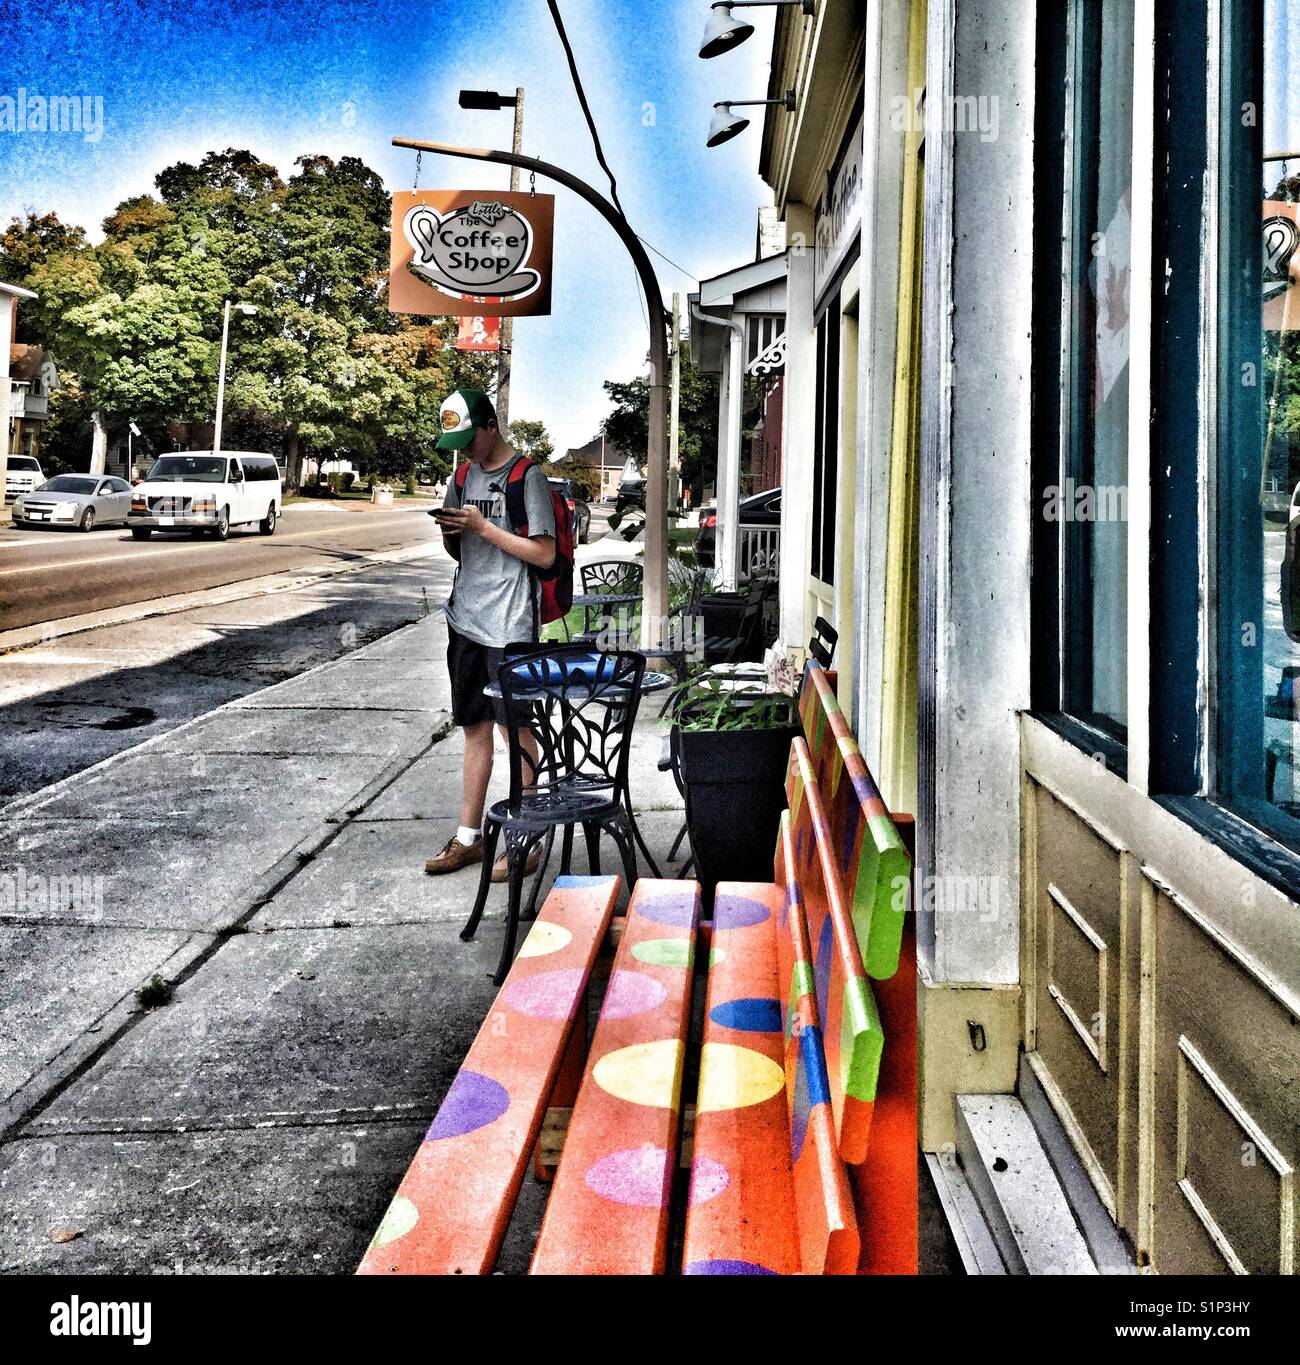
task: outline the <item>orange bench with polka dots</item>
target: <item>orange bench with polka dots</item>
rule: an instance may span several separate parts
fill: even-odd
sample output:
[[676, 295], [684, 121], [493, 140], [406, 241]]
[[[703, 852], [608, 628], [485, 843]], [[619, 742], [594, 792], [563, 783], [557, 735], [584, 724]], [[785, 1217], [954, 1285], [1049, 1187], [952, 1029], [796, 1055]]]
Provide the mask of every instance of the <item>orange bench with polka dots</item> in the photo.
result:
[[591, 1045], [587, 1069], [574, 1108], [531, 1267], [531, 1274], [662, 1274], [666, 1267], [670, 1199], [677, 1162], [682, 1080], [690, 1018], [695, 947], [700, 909], [700, 887], [691, 881], [638, 879]]
[[440, 1107], [359, 1267], [359, 1274], [488, 1274], [492, 1270], [549, 1101], [573, 1052], [585, 1047], [587, 986], [599, 948], [606, 936], [621, 883], [618, 877], [559, 877], [529, 932], [501, 990]]

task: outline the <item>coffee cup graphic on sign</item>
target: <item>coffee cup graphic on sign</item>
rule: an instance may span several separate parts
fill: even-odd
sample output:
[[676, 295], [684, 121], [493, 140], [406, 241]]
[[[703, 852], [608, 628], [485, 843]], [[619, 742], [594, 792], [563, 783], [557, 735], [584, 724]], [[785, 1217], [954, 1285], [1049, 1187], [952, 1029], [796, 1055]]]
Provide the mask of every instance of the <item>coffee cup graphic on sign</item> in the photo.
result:
[[541, 278], [538, 272], [523, 265], [532, 247], [532, 227], [520, 213], [495, 200], [479, 200], [441, 215], [426, 204], [417, 204], [406, 212], [402, 230], [415, 253], [407, 268], [417, 278], [434, 288], [456, 295], [492, 295], [511, 299], [526, 296], [537, 288]]

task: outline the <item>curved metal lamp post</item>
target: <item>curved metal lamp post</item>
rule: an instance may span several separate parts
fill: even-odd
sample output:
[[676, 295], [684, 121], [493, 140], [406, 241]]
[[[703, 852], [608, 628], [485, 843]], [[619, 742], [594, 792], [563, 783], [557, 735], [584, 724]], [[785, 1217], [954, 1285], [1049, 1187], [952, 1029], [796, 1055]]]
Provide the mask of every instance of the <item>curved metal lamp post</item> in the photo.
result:
[[503, 164], [539, 172], [576, 193], [594, 207], [611, 224], [631, 256], [644, 292], [649, 316], [650, 364], [644, 576], [644, 594], [641, 629], [641, 647], [650, 653], [665, 646], [661, 633], [666, 629], [668, 613], [667, 550], [667, 401], [666, 380], [669, 362], [668, 333], [670, 314], [665, 310], [658, 282], [646, 251], [623, 215], [594, 188], [564, 169], [546, 161], [517, 153], [394, 137], [391, 145], [418, 151]]

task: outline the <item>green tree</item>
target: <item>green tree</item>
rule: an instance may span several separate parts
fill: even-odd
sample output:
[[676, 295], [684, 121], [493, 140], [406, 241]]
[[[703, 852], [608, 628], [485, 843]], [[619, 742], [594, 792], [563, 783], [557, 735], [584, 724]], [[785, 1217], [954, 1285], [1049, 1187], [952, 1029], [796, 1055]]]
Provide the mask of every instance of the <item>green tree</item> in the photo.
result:
[[[716, 480], [717, 442], [718, 377], [700, 371], [691, 360], [688, 338], [684, 334], [679, 341], [681, 351], [679, 399], [679, 453], [683, 485], [696, 490], [698, 496], [705, 484]], [[614, 405], [602, 424], [603, 434], [615, 448], [629, 452], [642, 464], [648, 441], [649, 387], [646, 379], [639, 377], [629, 382], [605, 381], [604, 387]]]
[[[0, 278], [35, 289], [40, 296], [20, 314], [25, 332], [48, 347], [67, 383], [75, 379], [83, 412], [98, 411], [112, 432], [135, 419], [158, 450], [199, 441], [214, 412], [223, 301], [229, 298], [257, 305], [257, 315], [232, 319], [227, 370], [224, 442], [230, 447], [282, 449], [291, 486], [297, 483], [303, 454], [346, 455], [383, 473], [410, 474], [423, 462], [435, 474], [444, 460], [433, 455], [440, 399], [455, 386], [488, 386], [491, 361], [455, 350], [453, 322], [394, 315], [386, 307], [390, 198], [377, 174], [354, 157], [303, 156], [288, 181], [248, 150], [231, 149], [167, 167], [155, 177], [156, 194], [126, 199], [104, 222], [105, 240], [91, 247], [82, 231], [48, 215], [15, 219], [0, 241]], [[71, 406], [65, 435], [77, 427]]]
[[554, 452], [554, 446], [542, 420], [516, 419], [509, 423], [506, 435], [507, 441], [513, 448], [536, 462], [543, 464], [547, 463]]

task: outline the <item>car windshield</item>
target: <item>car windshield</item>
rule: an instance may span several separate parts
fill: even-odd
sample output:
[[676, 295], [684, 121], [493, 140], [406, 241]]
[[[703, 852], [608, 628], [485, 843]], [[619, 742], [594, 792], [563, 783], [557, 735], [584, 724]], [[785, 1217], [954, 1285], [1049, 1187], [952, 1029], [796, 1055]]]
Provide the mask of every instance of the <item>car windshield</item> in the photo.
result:
[[32, 457], [11, 456], [7, 459], [8, 470], [39, 471], [39, 465], [36, 459]]
[[57, 492], [81, 494], [93, 494], [97, 486], [97, 480], [92, 477], [86, 477], [66, 475], [60, 475], [46, 481], [38, 488], [37, 492]]
[[148, 474], [148, 481], [185, 481], [221, 483], [225, 481], [226, 461], [223, 457], [207, 455], [175, 455], [161, 457], [155, 462]]

